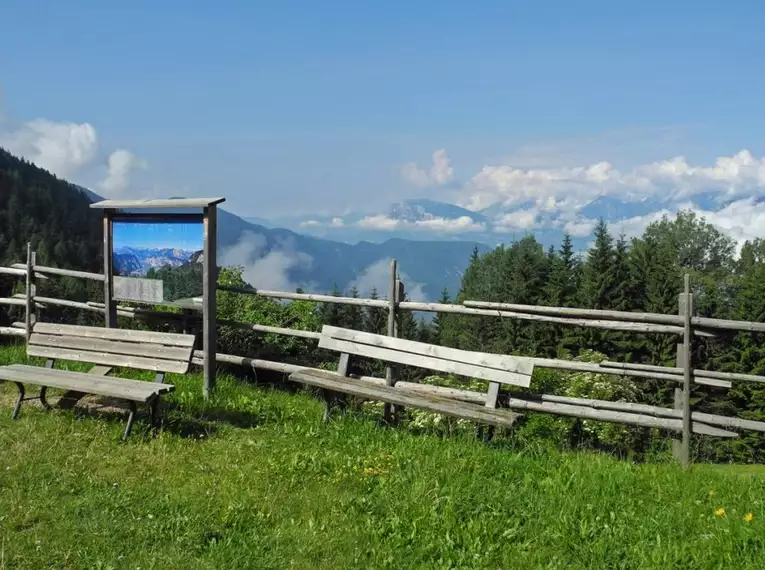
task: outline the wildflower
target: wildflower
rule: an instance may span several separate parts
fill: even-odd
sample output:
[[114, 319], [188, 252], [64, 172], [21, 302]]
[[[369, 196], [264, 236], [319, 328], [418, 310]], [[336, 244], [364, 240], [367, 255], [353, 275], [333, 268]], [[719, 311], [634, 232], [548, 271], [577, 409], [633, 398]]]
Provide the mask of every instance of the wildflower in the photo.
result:
[[714, 489], [710, 489], [709, 492], [709, 497], [711, 497], [715, 495], [715, 491]]
[[722, 506], [715, 511], [715, 515], [720, 517], [725, 515], [725, 510]]
[[753, 513], [749, 512], [743, 517], [745, 522], [751, 522], [753, 519]]

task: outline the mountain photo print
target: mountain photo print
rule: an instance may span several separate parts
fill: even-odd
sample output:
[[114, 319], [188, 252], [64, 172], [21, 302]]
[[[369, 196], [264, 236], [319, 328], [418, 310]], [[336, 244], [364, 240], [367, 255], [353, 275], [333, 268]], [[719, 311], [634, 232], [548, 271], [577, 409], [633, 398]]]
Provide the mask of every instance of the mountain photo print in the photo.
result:
[[203, 283], [203, 228], [201, 222], [176, 222], [172, 221], [150, 222], [115, 221], [113, 227], [113, 252], [114, 298], [121, 300], [154, 303], [170, 302], [202, 296]]

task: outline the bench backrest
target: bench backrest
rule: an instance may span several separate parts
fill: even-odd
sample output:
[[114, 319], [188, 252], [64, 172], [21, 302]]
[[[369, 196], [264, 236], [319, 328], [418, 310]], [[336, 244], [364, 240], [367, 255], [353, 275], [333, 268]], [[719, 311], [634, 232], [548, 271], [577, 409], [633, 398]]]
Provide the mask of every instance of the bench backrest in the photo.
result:
[[438, 346], [420, 342], [402, 339], [331, 326], [323, 326], [318, 346], [351, 355], [374, 358], [389, 362], [413, 366], [487, 380], [493, 382], [525, 387], [529, 387], [534, 366], [533, 362], [523, 358], [505, 355], [475, 352]]
[[35, 323], [27, 347], [27, 355], [56, 359], [79, 361], [102, 365], [126, 367], [161, 372], [186, 373], [190, 365], [195, 339], [193, 335], [123, 329], [81, 326], [49, 323]]

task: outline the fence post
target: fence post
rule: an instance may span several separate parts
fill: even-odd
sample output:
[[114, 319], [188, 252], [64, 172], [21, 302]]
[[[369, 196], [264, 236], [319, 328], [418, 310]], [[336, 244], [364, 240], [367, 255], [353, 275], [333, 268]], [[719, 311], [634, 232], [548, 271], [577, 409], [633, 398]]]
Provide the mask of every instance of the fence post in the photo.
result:
[[691, 415], [690, 398], [693, 372], [692, 361], [692, 339], [691, 320], [693, 312], [693, 308], [692, 299], [690, 291], [690, 275], [686, 273], [684, 277], [684, 291], [683, 295], [684, 299], [684, 322], [683, 357], [682, 361], [683, 373], [682, 426], [681, 463], [683, 467], [688, 467], [690, 463]]
[[36, 253], [31, 250], [31, 243], [27, 243], [27, 250], [26, 275], [26, 286], [25, 291], [26, 295], [25, 314], [25, 323], [26, 341], [29, 342], [32, 328], [36, 320], [35, 311], [35, 304], [34, 300], [36, 293], [34, 267], [36, 260]]
[[[672, 452], [673, 456], [678, 462], [682, 462], [682, 434], [678, 434], [677, 436], [673, 436], [672, 447]], [[682, 414], [683, 408], [683, 387], [674, 387], [674, 409]], [[676, 345], [676, 367], [683, 368], [684, 356], [684, 343], [681, 342]], [[678, 293], [678, 316], [685, 316], [685, 292]]]
[[[388, 296], [389, 302], [389, 308], [387, 328], [387, 336], [396, 337], [396, 320], [397, 298], [398, 287], [397, 282], [397, 260], [392, 258], [390, 266], [390, 273], [389, 292]], [[390, 423], [395, 412], [394, 406], [389, 403], [385, 403], [384, 408], [384, 418], [387, 423]], [[386, 367], [386, 385], [390, 386], [394, 386], [393, 369], [389, 363]]]

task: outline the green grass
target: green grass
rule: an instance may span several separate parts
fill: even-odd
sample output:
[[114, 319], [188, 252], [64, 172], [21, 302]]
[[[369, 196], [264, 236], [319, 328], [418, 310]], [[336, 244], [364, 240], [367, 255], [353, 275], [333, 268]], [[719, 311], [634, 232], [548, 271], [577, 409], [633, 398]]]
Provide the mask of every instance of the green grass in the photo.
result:
[[[127, 444], [118, 443], [124, 424], [120, 418], [61, 411], [44, 412], [35, 401], [24, 405], [19, 421], [9, 420], [16, 387], [0, 383], [0, 569], [41, 568], [519, 568], [761, 568], [765, 555], [765, 486], [760, 468], [698, 465], [685, 472], [673, 464], [636, 465], [594, 453], [561, 453], [511, 445], [501, 439], [488, 446], [466, 436], [447, 437], [380, 427], [374, 414], [345, 416], [323, 426], [319, 401], [305, 394], [252, 387], [225, 375], [219, 379], [220, 392], [209, 404], [202, 401], [200, 377], [169, 377], [178, 387], [165, 406], [165, 427], [155, 439], [148, 436], [143, 414]], [[0, 349], [0, 364], [23, 361], [23, 351]]]

